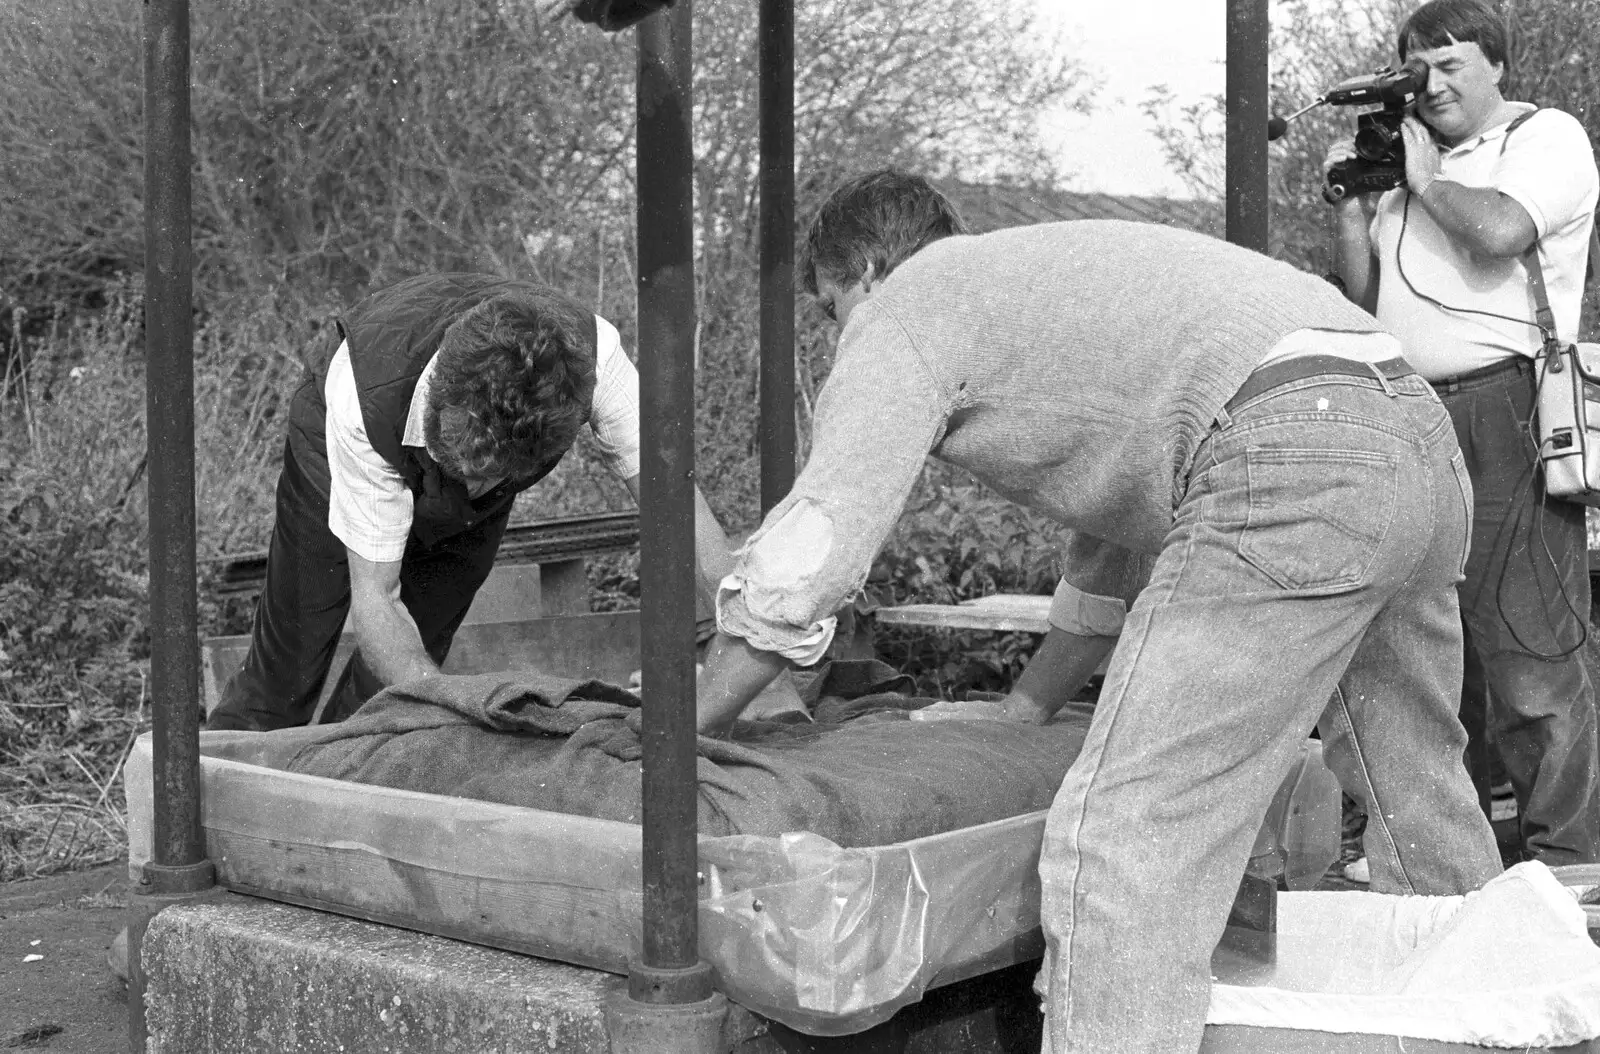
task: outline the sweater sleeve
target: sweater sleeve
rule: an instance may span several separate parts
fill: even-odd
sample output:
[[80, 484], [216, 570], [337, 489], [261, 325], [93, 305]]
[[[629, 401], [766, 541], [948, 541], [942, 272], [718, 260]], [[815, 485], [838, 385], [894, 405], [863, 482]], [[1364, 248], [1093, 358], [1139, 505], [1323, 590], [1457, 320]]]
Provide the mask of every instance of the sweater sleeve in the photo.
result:
[[722, 632], [806, 666], [820, 659], [832, 639], [837, 607], [861, 589], [876, 554], [896, 522], [928, 454], [942, 436], [950, 408], [936, 376], [893, 317], [869, 302], [858, 308], [842, 336], [835, 364], [816, 405], [810, 458], [790, 494], [772, 510], [739, 553], [733, 571], [722, 581], [717, 600], [718, 627]]
[[1079, 532], [1070, 532], [1062, 548], [1063, 575], [1054, 594], [1049, 619], [1051, 626], [1086, 636], [1115, 636], [1120, 633], [1125, 617], [1138, 594], [1148, 582], [1154, 563], [1154, 557], [1135, 554], [1121, 547]]

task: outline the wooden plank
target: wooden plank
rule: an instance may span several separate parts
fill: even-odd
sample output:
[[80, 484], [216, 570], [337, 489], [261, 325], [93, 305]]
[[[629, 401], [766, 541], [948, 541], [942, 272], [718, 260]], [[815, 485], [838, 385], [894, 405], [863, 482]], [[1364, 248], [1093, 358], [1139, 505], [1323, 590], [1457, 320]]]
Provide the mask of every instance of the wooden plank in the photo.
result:
[[[502, 622], [533, 618], [556, 613], [546, 608], [542, 587], [541, 565], [521, 564], [517, 565], [496, 565], [478, 591], [463, 620], [463, 627], [491, 622]], [[577, 563], [581, 570], [583, 561], [578, 559]]]
[[1002, 594], [980, 598], [956, 605], [918, 604], [876, 609], [874, 616], [880, 624], [941, 628], [1046, 633], [1050, 629], [1048, 619], [1052, 598], [1048, 596]]
[[636, 610], [481, 624], [460, 629], [443, 668], [448, 673], [470, 673], [536, 669], [576, 678], [597, 678], [626, 686], [630, 674], [639, 668], [639, 614]]
[[548, 562], [537, 564], [541, 594], [541, 615], [573, 615], [589, 613], [589, 593], [585, 562], [581, 559]]
[[640, 829], [632, 825], [518, 808], [432, 795], [335, 781], [208, 757], [203, 812], [209, 855], [217, 865], [219, 882], [233, 888], [449, 936], [495, 945], [622, 973], [638, 941]]
[[[593, 514], [536, 521], [507, 526], [495, 560], [500, 565], [565, 561], [603, 553], [628, 550], [637, 546], [639, 532], [637, 512]], [[259, 591], [265, 573], [267, 553], [260, 551], [226, 555], [207, 561], [218, 568], [210, 587], [218, 594]]]

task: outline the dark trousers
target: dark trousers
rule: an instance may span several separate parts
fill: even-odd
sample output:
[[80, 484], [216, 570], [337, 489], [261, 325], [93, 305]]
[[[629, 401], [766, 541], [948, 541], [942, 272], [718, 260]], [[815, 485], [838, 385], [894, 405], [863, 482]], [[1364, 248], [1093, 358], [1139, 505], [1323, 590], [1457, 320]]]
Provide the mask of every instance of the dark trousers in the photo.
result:
[[[276, 513], [264, 585], [256, 605], [249, 650], [239, 671], [228, 682], [206, 728], [265, 730], [308, 724], [329, 669], [352, 600], [345, 546], [327, 527], [328, 471], [320, 436], [309, 436], [291, 425], [276, 493]], [[512, 507], [508, 499], [503, 509], [468, 530], [424, 546], [415, 535], [409, 538], [401, 569], [401, 600], [413, 619], [429, 656], [441, 664], [477, 591], [489, 573]], [[330, 703], [329, 714], [344, 716], [383, 686], [356, 653]]]
[[[1535, 400], [1533, 363], [1519, 360], [1434, 384], [1453, 421], [1475, 493], [1472, 543], [1460, 596], [1468, 659], [1465, 670], [1463, 722], [1479, 736], [1467, 751], [1481, 760], [1484, 723], [1502, 758], [1519, 806], [1521, 836], [1525, 853], [1550, 865], [1594, 862], [1600, 849], [1600, 768], [1594, 690], [1583, 655], [1590, 603], [1584, 507], [1546, 496], [1529, 427]], [[1471, 711], [1489, 700], [1485, 723], [1474, 721]]]

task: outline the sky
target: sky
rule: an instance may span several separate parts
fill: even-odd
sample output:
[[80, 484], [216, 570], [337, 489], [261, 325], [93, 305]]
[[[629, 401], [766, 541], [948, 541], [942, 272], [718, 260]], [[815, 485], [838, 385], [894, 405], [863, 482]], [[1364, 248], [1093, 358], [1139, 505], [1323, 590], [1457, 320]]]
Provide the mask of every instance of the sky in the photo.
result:
[[1139, 195], [1188, 196], [1188, 192], [1166, 164], [1147, 117], [1137, 109], [1151, 85], [1165, 84], [1174, 91], [1180, 104], [1199, 101], [1224, 91], [1227, 0], [1034, 0], [1042, 22], [1083, 45], [1074, 51], [1103, 83], [1093, 113], [1087, 117], [1071, 114], [1048, 115], [1040, 122], [1045, 141], [1057, 151], [1063, 171], [1077, 173], [1066, 185], [1073, 190]]

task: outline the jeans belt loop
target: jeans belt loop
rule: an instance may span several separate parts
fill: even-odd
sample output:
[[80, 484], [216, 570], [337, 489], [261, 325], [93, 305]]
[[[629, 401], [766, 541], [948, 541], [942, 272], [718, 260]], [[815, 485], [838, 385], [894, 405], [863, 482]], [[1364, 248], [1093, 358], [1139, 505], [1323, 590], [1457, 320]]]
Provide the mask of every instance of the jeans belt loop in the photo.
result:
[[1392, 399], [1398, 398], [1398, 393], [1392, 386], [1384, 371], [1378, 368], [1378, 364], [1373, 362], [1368, 362], [1367, 365], [1373, 375], [1377, 380], [1385, 394]]
[[1232, 419], [1226, 408], [1226, 406], [1218, 409], [1213, 421], [1213, 429], [1217, 431], [1225, 430], [1232, 426]]

